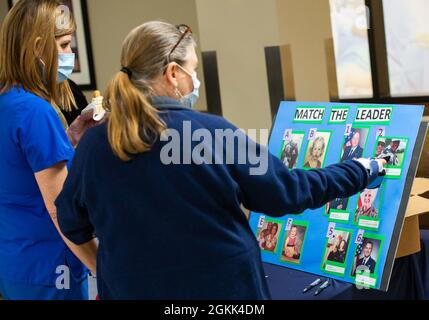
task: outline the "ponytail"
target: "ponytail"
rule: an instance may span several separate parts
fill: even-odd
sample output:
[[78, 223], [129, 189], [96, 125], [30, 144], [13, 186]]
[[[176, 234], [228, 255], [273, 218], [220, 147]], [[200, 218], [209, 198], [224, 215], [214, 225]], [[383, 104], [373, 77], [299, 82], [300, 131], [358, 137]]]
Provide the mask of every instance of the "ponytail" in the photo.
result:
[[114, 77], [108, 87], [105, 97], [105, 105], [111, 112], [108, 125], [108, 135], [110, 144], [114, 154], [124, 161], [129, 161], [132, 155], [143, 153], [150, 150], [166, 128], [166, 124], [162, 121], [156, 108], [152, 106], [147, 97], [155, 93], [152, 86], [162, 77], [162, 73], [166, 67], [166, 62], [170, 61], [178, 63], [186, 61], [188, 54], [188, 49], [195, 46], [195, 42], [190, 33], [183, 34], [178, 27], [164, 22], [152, 21], [141, 25], [133, 29], [123, 42], [120, 64], [123, 68]]
[[132, 155], [143, 153], [149, 151], [160, 135], [165, 130], [166, 126], [159, 116], [158, 112], [149, 102], [145, 94], [134, 85], [127, 74], [121, 71], [117, 73], [110, 83], [105, 97], [106, 105], [110, 112], [108, 127], [108, 138], [113, 151], [122, 161], [129, 161]]

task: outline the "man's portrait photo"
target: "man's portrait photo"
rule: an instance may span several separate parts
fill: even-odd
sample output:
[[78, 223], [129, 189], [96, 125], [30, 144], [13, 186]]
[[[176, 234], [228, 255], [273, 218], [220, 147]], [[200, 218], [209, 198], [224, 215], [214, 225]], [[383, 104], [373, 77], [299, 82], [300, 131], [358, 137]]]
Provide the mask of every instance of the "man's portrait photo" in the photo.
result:
[[[377, 142], [377, 145], [375, 155], [376, 158], [389, 158], [388, 166], [398, 167], [402, 167], [405, 152], [408, 143], [408, 139], [404, 138], [398, 138], [380, 137]], [[383, 145], [383, 148], [380, 152], [380, 150]]]
[[328, 203], [326, 207], [326, 212], [324, 213], [328, 214], [333, 210], [343, 211], [347, 210], [348, 205], [349, 201], [349, 198], [338, 198]]
[[365, 271], [369, 271], [370, 274], [374, 274], [378, 258], [381, 240], [377, 239], [373, 239], [368, 237], [363, 237], [362, 242], [358, 245], [356, 249], [355, 258], [352, 270], [352, 276], [355, 277], [358, 270]]
[[345, 139], [344, 145], [342, 150], [343, 150], [341, 158], [341, 162], [362, 158], [364, 150], [365, 145], [367, 140], [369, 129], [367, 128], [352, 128], [349, 135]]

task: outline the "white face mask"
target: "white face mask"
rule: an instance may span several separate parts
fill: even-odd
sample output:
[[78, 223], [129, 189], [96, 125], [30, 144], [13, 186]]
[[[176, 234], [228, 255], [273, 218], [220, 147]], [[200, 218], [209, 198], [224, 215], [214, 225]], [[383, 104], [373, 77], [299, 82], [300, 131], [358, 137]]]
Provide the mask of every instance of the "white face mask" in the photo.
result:
[[180, 93], [178, 89], [176, 89], [178, 94], [181, 96], [180, 102], [186, 107], [190, 108], [190, 109], [194, 107], [194, 106], [198, 100], [199, 96], [199, 91], [201, 84], [197, 77], [197, 73], [194, 71], [192, 74], [185, 69], [179, 65], [178, 65], [182, 70], [192, 78], [194, 88], [192, 92], [185, 96], [184, 96]]

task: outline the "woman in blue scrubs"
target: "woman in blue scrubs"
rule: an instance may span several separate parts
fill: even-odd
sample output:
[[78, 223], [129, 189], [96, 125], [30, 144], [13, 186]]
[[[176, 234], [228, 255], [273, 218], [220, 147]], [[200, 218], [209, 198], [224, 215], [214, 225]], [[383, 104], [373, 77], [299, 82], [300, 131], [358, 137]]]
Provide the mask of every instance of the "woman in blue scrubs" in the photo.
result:
[[[52, 0], [20, 0], [11, 10], [5, 19], [0, 34], [0, 293], [4, 298], [16, 300], [67, 299], [88, 299], [87, 269], [75, 256], [85, 263], [91, 270], [95, 270], [95, 258], [96, 244], [90, 240], [85, 244], [77, 246], [66, 240], [59, 231], [54, 201], [61, 189], [67, 174], [67, 165], [75, 154], [66, 131], [65, 119], [56, 105], [58, 98], [57, 90], [63, 65], [58, 55], [55, 36], [58, 1]], [[73, 141], [79, 136], [74, 132]]]
[[[370, 161], [349, 161], [322, 169], [309, 171], [299, 170], [291, 171], [277, 158], [271, 155], [223, 118], [191, 110], [198, 96], [199, 82], [196, 75], [198, 60], [190, 28], [183, 25], [177, 27], [167, 23], [149, 22], [133, 30], [125, 40], [122, 51], [122, 69], [113, 79], [107, 91], [106, 101], [111, 113], [107, 123], [89, 130], [80, 143], [69, 175], [57, 202], [59, 223], [65, 236], [76, 244], [87, 243], [96, 232], [100, 245], [97, 260], [97, 282], [101, 299], [246, 299], [250, 300], [270, 298], [262, 266], [259, 247], [241, 207], [272, 216], [282, 216], [288, 213], [299, 213], [308, 208], [317, 208], [337, 198], [346, 198], [364, 189], [370, 180], [377, 176], [382, 163], [373, 162], [371, 175], [366, 171]], [[234, 133], [233, 143], [214, 148], [223, 138], [216, 139], [216, 135]], [[258, 171], [252, 159], [259, 159], [258, 155], [266, 155], [265, 170]]]

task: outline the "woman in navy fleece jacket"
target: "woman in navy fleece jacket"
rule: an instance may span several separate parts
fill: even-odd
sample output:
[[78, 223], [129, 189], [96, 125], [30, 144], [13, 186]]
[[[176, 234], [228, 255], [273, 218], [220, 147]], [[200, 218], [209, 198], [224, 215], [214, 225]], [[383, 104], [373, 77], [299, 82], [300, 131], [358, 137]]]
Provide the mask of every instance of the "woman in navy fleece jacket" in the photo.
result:
[[[257, 242], [241, 208], [241, 204], [250, 210], [276, 216], [301, 212], [308, 208], [317, 208], [336, 198], [346, 198], [364, 189], [370, 180], [366, 168], [357, 161], [349, 161], [320, 170], [307, 171], [299, 170], [290, 171], [274, 156], [268, 154], [265, 174], [251, 175], [251, 157], [268, 151], [251, 140], [223, 118], [197, 112], [189, 108], [196, 100], [199, 83], [196, 77], [197, 59], [191, 28], [158, 22], [149, 22], [133, 30], [124, 41], [121, 61], [123, 68], [112, 80], [106, 96], [107, 106], [111, 111], [108, 122], [87, 132], [79, 144], [72, 167], [62, 192], [56, 202], [59, 222], [63, 234], [76, 244], [86, 243], [96, 235], [99, 240], [97, 263], [97, 279], [100, 299], [270, 299], [266, 283]], [[167, 151], [175, 137], [185, 145], [189, 126], [192, 133], [208, 132], [213, 138], [204, 140], [206, 150], [214, 151], [204, 159], [224, 158], [225, 152], [235, 151], [230, 164], [194, 163], [165, 165], [165, 156], [174, 157], [174, 147]], [[216, 130], [231, 130], [236, 132], [234, 148], [224, 146], [221, 155], [214, 152]], [[190, 148], [180, 148], [180, 159], [184, 160], [198, 143], [190, 141]], [[244, 151], [237, 142], [245, 140], [250, 154], [240, 161]]]

